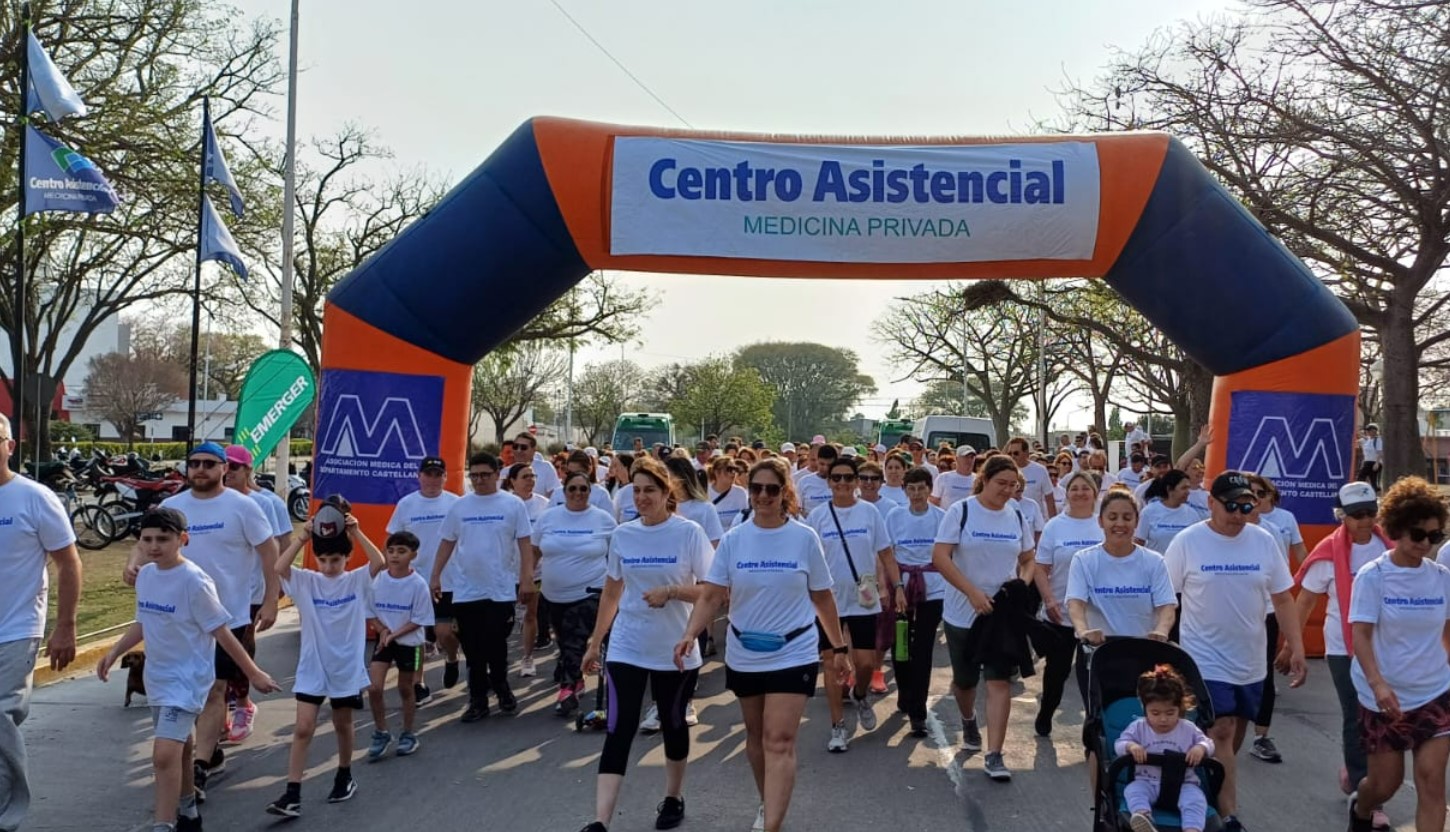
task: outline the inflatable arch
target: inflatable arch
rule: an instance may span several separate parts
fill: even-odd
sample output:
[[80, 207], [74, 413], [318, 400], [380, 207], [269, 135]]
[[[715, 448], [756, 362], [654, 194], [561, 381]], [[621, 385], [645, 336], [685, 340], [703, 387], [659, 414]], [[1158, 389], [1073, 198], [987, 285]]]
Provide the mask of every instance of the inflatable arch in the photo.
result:
[[1336, 488], [1351, 477], [1360, 332], [1347, 308], [1210, 176], [1183, 145], [1166, 135], [1149, 133], [1017, 138], [837, 138], [662, 130], [539, 117], [526, 123], [435, 207], [333, 289], [326, 303], [313, 491], [347, 495], [366, 527], [380, 530], [397, 498], [414, 489], [417, 461], [436, 452], [448, 462], [449, 490], [462, 489], [471, 365], [594, 269], [798, 278], [927, 279], [1101, 277], [1216, 377], [1211, 417], [1216, 431], [1208, 468], [1244, 467], [1273, 477], [1310, 538], [1328, 530]]

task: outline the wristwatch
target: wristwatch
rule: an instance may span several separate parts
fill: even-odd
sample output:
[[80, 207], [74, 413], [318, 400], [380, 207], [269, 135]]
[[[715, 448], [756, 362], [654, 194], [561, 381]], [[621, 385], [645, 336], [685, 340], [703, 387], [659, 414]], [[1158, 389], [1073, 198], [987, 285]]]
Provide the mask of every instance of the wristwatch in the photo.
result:
[[844, 655], [849, 653], [849, 647], [845, 645], [839, 646], [833, 646], [831, 651], [835, 654], [840, 655]]

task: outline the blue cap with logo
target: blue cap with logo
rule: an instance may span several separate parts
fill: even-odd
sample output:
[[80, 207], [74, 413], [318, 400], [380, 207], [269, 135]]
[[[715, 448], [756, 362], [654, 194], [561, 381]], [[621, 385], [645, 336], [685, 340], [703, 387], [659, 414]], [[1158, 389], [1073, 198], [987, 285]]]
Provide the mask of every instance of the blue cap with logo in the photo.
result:
[[188, 454], [188, 459], [200, 455], [208, 455], [213, 456], [220, 462], [226, 462], [226, 453], [224, 448], [219, 443], [208, 441], [195, 446]]

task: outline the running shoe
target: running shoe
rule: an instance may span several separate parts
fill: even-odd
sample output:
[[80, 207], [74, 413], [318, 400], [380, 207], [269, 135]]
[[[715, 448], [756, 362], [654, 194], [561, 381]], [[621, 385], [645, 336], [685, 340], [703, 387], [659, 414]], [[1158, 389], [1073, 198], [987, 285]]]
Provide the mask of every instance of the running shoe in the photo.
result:
[[607, 828], [604, 824], [597, 821], [589, 823], [580, 830], [580, 832], [607, 832]]
[[1371, 825], [1374, 830], [1392, 830], [1393, 826], [1383, 809], [1375, 809], [1371, 815]]
[[1253, 742], [1250, 753], [1253, 757], [1269, 763], [1281, 763], [1283, 759], [1275, 744], [1271, 738], [1267, 736], [1257, 737]]
[[1157, 828], [1153, 822], [1150, 814], [1146, 812], [1137, 812], [1132, 814], [1129, 820], [1129, 826], [1133, 832], [1158, 832]]
[[984, 773], [995, 782], [1009, 782], [1012, 778], [1012, 774], [1005, 764], [1003, 756], [1000, 752], [986, 754], [984, 762]]
[[431, 702], [433, 698], [432, 690], [425, 684], [418, 683], [414, 685], [415, 705], [422, 706]]
[[548, 633], [540, 632], [536, 637], [534, 644], [534, 649], [541, 649], [546, 648], [550, 645], [551, 641], [550, 635]]
[[534, 677], [537, 673], [535, 663], [532, 656], [524, 656], [521, 661], [520, 678]]
[[281, 797], [269, 804], [265, 809], [268, 814], [291, 818], [300, 818], [300, 793], [287, 790]]
[[206, 791], [208, 775], [208, 769], [201, 763], [197, 760], [193, 765], [194, 785], [194, 792], [198, 804], [204, 804], [207, 798]]
[[874, 730], [877, 726], [877, 718], [871, 703], [869, 694], [857, 698], [853, 693], [853, 698], [855, 702], [859, 724], [862, 730], [869, 731]]
[[765, 816], [763, 803], [759, 805], [756, 817], [751, 828], [751, 832], [766, 832], [765, 827]]
[[1036, 717], [1034, 726], [1037, 736], [1042, 737], [1050, 737], [1052, 729], [1052, 714], [1047, 712], [1040, 712]]
[[460, 719], [464, 723], [472, 723], [477, 722], [488, 717], [490, 712], [486, 699], [472, 700]]
[[560, 686], [554, 710], [556, 716], [567, 718], [573, 716], [578, 710], [580, 706], [576, 687], [566, 684]]
[[399, 738], [396, 752], [397, 756], [409, 756], [416, 753], [420, 745], [416, 734], [410, 731], [403, 731]]
[[1246, 829], [1240, 820], [1235, 816], [1226, 816], [1223, 820], [1223, 832], [1246, 832]]
[[500, 709], [503, 713], [512, 714], [517, 708], [517, 699], [510, 689], [503, 685], [496, 692]]
[[922, 738], [928, 736], [928, 732], [926, 720], [912, 717], [910, 720], [910, 733], [912, 737]]
[[849, 747], [849, 741], [848, 730], [844, 721], [832, 725], [830, 738], [827, 745], [828, 752], [835, 753], [843, 753], [847, 751]]
[[455, 661], [446, 661], [443, 676], [443, 688], [450, 689], [456, 685], [459, 679], [459, 662]]
[[226, 767], [226, 760], [224, 752], [220, 747], [216, 747], [211, 757], [206, 766], [210, 776], [216, 776], [224, 772]]
[[335, 778], [334, 785], [326, 800], [330, 803], [340, 803], [351, 799], [357, 791], [356, 781], [350, 775], [339, 771]]
[[692, 701], [686, 705], [684, 719], [686, 725], [692, 727], [698, 725], [699, 721], [697, 711]]
[[246, 706], [237, 708], [234, 713], [227, 739], [230, 743], [240, 743], [247, 739], [253, 731], [256, 711], [256, 705], [249, 702]]
[[374, 762], [382, 758], [393, 744], [393, 738], [390, 732], [386, 731], [376, 730], [372, 733], [371, 742], [367, 752], [367, 758], [370, 762]]
[[175, 826], [175, 832], [203, 832], [202, 820], [199, 814], [193, 817], [189, 817], [184, 815], [178, 815]]
[[869, 693], [877, 695], [883, 695], [887, 693], [887, 687], [884, 675], [884, 670], [878, 668], [873, 673], [869, 688]]
[[654, 828], [661, 830], [675, 828], [681, 824], [685, 816], [685, 805], [682, 797], [676, 797], [666, 796], [662, 802], [657, 808], [657, 817]]
[[652, 734], [661, 730], [661, 724], [657, 704], [651, 703], [645, 715], [640, 724], [640, 732], [647, 734]]
[[976, 719], [964, 720], [962, 732], [963, 732], [962, 742], [965, 750], [971, 752], [979, 752], [982, 748], [982, 738]]

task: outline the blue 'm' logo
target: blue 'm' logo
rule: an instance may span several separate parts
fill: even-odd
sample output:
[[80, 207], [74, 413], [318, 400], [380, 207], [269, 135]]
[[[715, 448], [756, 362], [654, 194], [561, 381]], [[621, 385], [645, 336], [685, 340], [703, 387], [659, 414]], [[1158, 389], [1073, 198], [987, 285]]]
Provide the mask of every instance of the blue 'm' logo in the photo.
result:
[[1327, 418], [1315, 418], [1297, 435], [1291, 428], [1287, 417], [1266, 417], [1261, 420], [1244, 453], [1241, 468], [1258, 473], [1272, 480], [1322, 478], [1342, 481], [1347, 478], [1344, 461], [1336, 438], [1334, 420]]
[[1227, 461], [1230, 468], [1258, 473], [1274, 481], [1280, 493], [1282, 507], [1294, 513], [1301, 524], [1334, 524], [1333, 510], [1339, 486], [1349, 478], [1348, 462], [1352, 453], [1354, 417], [1354, 396], [1340, 395], [1258, 391], [1241, 391], [1231, 394]]
[[390, 442], [397, 441], [397, 454], [410, 459], [421, 459], [427, 454], [418, 420], [411, 404], [406, 398], [392, 397], [385, 398], [370, 420], [359, 395], [345, 394], [337, 397], [325, 428], [321, 445], [324, 454], [377, 459], [386, 452]]
[[318, 413], [319, 439], [314, 466], [314, 486], [317, 492], [346, 494], [353, 503], [391, 505], [416, 488], [417, 461], [438, 451], [441, 428], [444, 379], [437, 376], [335, 369], [325, 369], [322, 374]]

